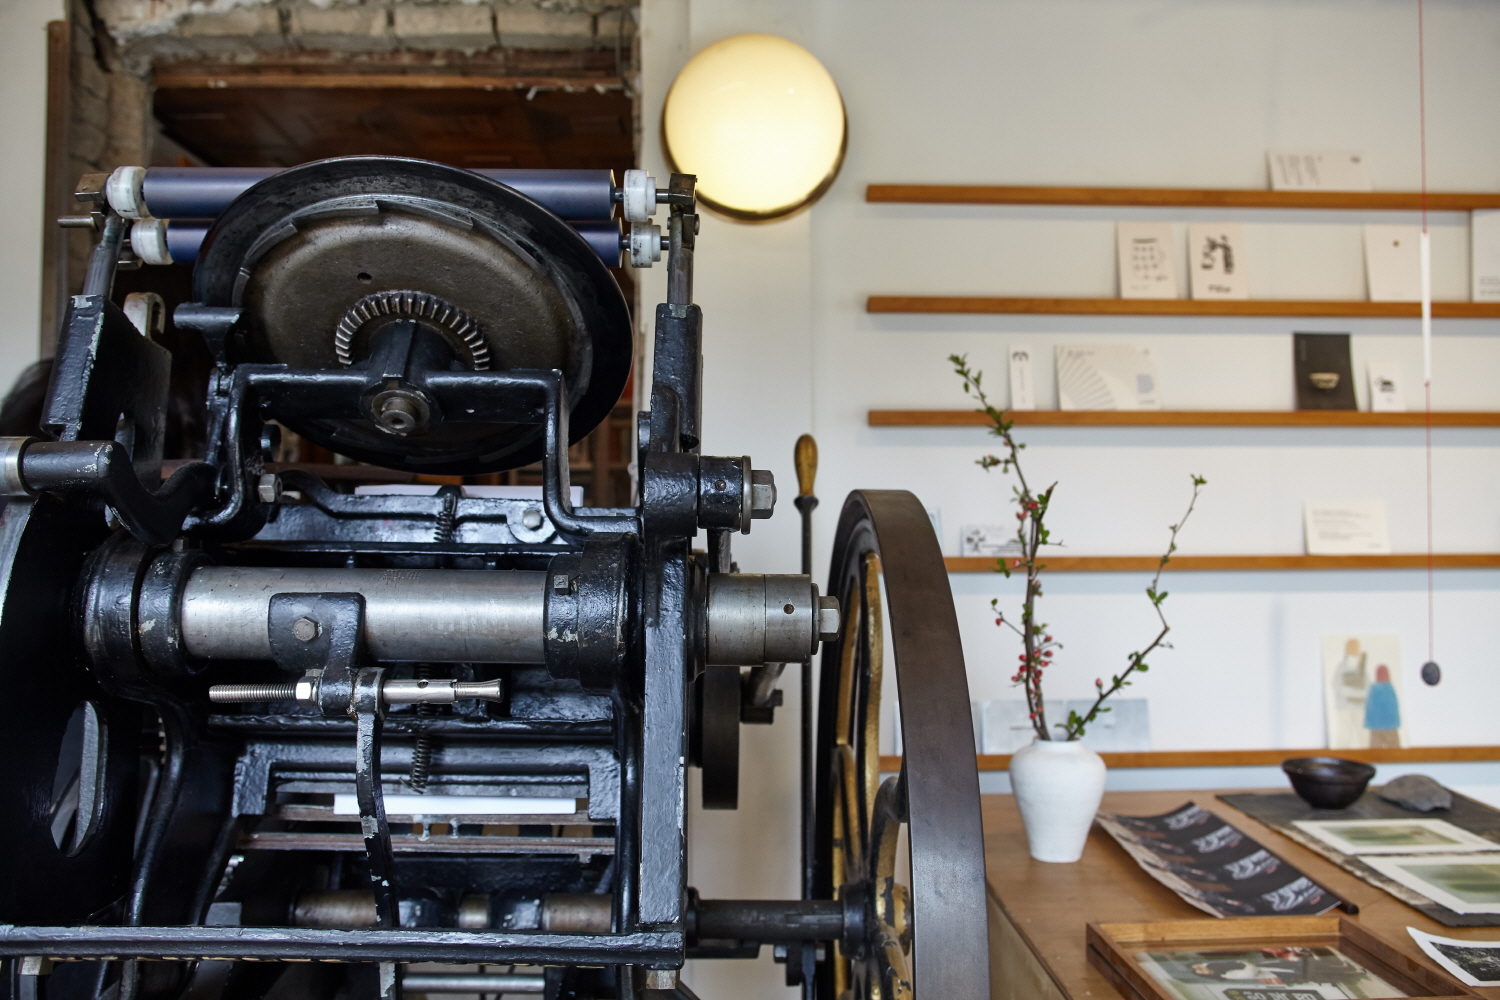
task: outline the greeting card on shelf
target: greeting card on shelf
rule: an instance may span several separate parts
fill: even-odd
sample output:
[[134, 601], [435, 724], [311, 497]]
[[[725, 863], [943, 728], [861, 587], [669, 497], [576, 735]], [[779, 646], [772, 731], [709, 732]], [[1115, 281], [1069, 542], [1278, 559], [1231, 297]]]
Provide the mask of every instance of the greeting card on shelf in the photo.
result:
[[1157, 371], [1150, 349], [1125, 345], [1092, 346], [1058, 345], [1055, 352], [1060, 410], [1156, 410], [1161, 408], [1157, 390]]
[[1188, 229], [1189, 249], [1188, 262], [1192, 299], [1249, 299], [1249, 292], [1246, 271], [1243, 230], [1239, 223], [1215, 223], [1211, 224], [1189, 224]]
[[1370, 301], [1381, 302], [1421, 301], [1420, 242], [1420, 227], [1403, 225], [1372, 225], [1363, 226], [1367, 281]]
[[1031, 349], [1025, 345], [1011, 345], [1009, 352], [1010, 410], [1036, 410], [1036, 404]]
[[1164, 222], [1123, 222], [1117, 222], [1117, 247], [1120, 293], [1124, 299], [1173, 299], [1178, 295], [1172, 225]]
[[1401, 704], [1401, 657], [1399, 636], [1395, 634], [1325, 635], [1321, 638], [1328, 748], [1333, 750], [1382, 748], [1391, 749], [1409, 745], [1405, 738]]
[[1305, 501], [1304, 516], [1307, 555], [1354, 555], [1387, 554], [1391, 552], [1384, 500]]
[[1267, 156], [1272, 189], [1278, 191], [1369, 191], [1373, 189], [1362, 155], [1357, 152], [1345, 150], [1268, 150]]
[[1500, 302], [1500, 210], [1482, 210], [1471, 212], [1471, 299], [1476, 302]]
[[1392, 362], [1371, 360], [1367, 364], [1370, 400], [1370, 411], [1375, 412], [1404, 412], [1406, 408], [1399, 375], [1399, 366]]
[[960, 555], [966, 557], [1016, 557], [1022, 554], [1014, 526], [992, 525], [965, 525], [961, 527], [961, 544]]

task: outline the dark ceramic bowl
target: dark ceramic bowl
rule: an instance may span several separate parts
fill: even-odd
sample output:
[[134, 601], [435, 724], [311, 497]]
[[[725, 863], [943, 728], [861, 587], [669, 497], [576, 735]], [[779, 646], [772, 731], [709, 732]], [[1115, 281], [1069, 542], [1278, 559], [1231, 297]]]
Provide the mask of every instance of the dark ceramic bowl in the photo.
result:
[[1285, 760], [1281, 768], [1287, 774], [1296, 793], [1313, 807], [1323, 809], [1343, 809], [1357, 801], [1376, 772], [1375, 767], [1365, 763], [1328, 757], [1310, 757]]

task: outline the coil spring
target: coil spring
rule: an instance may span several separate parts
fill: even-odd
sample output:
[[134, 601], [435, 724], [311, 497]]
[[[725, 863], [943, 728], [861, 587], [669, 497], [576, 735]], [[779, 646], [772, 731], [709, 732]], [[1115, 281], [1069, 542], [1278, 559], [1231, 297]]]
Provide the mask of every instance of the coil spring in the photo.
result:
[[[417, 703], [415, 707], [415, 732], [408, 784], [415, 793], [424, 794], [430, 777], [432, 761], [435, 749], [433, 736], [426, 730], [426, 721], [432, 718], [436, 707], [429, 703]], [[414, 666], [414, 677], [419, 680], [432, 678], [432, 665], [423, 663]]]
[[446, 543], [452, 540], [455, 526], [457, 502], [461, 495], [462, 487], [450, 484], [441, 487], [437, 494], [444, 499], [443, 507], [437, 518], [435, 533], [435, 541], [439, 543]]

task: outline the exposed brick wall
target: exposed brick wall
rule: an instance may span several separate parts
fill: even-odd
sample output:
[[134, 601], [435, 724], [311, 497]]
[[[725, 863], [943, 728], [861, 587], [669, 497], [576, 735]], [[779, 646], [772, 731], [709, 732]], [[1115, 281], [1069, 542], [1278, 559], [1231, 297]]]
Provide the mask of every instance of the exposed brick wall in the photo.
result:
[[[597, 80], [599, 58], [617, 50], [628, 63], [635, 45], [636, 0], [496, 0], [488, 2], [389, 0], [355, 3], [320, 0], [68, 0], [72, 36], [70, 150], [71, 178], [124, 165], [151, 164], [157, 131], [151, 112], [151, 72], [157, 64], [198, 60], [245, 62], [292, 59], [302, 65], [352, 60], [429, 58], [430, 65], [490, 65], [497, 74], [583, 75], [586, 65]], [[70, 231], [68, 288], [76, 293], [81, 283], [91, 239], [85, 231]]]

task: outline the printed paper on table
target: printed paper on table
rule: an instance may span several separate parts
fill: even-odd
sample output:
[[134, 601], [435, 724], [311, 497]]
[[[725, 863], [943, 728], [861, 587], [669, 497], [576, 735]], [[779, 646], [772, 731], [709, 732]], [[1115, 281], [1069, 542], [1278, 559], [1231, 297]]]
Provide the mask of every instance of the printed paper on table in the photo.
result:
[[1308, 555], [1341, 555], [1386, 554], [1391, 553], [1384, 500], [1341, 500], [1337, 501], [1306, 501], [1304, 509], [1306, 550]]
[[1373, 189], [1362, 153], [1345, 150], [1268, 150], [1267, 156], [1272, 189], [1278, 191], [1369, 191]]
[[1363, 229], [1367, 280], [1370, 302], [1409, 302], [1421, 300], [1420, 240], [1420, 227], [1400, 225], [1365, 225]]
[[1120, 297], [1127, 299], [1172, 299], [1178, 296], [1172, 224], [1163, 222], [1123, 222], [1117, 222], [1117, 245]]
[[1484, 941], [1452, 939], [1429, 934], [1409, 926], [1407, 930], [1422, 950], [1440, 966], [1469, 987], [1500, 987], [1500, 941]]
[[1213, 223], [1209, 224], [1189, 224], [1188, 229], [1188, 263], [1192, 299], [1217, 299], [1240, 300], [1249, 298], [1243, 230], [1239, 223]]
[[1322, 637], [1322, 658], [1328, 749], [1393, 749], [1409, 745], [1406, 737], [1402, 694], [1400, 637], [1394, 634], [1328, 634]]
[[1157, 370], [1149, 348], [1123, 345], [1087, 346], [1081, 345], [1058, 345], [1055, 350], [1060, 410], [1156, 410], [1161, 408], [1157, 390]]

